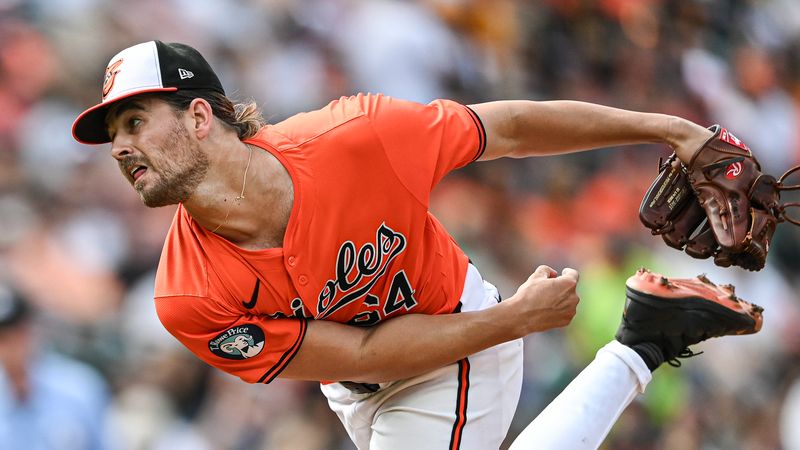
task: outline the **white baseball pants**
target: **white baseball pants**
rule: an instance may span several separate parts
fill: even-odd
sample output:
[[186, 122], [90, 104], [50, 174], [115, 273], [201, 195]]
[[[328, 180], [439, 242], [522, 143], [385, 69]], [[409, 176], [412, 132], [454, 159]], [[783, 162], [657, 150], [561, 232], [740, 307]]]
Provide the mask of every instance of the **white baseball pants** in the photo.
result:
[[[508, 431], [520, 396], [522, 377], [522, 340], [515, 340], [472, 355], [456, 363], [416, 377], [382, 384], [380, 390], [374, 393], [355, 393], [338, 383], [321, 385], [321, 390], [359, 450], [483, 450], [499, 448]], [[650, 372], [639, 356], [629, 348], [613, 341], [600, 350], [595, 359], [514, 441], [511, 449], [597, 449], [623, 410], [650, 380]], [[495, 287], [482, 279], [476, 268], [470, 264], [461, 301], [463, 311], [481, 310], [496, 305], [500, 297]]]

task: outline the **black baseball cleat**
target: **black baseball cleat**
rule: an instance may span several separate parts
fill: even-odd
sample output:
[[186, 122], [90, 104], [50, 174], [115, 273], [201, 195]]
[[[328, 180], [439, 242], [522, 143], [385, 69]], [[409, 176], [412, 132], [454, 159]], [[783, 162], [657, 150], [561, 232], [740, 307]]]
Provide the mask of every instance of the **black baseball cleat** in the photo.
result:
[[713, 337], [758, 333], [762, 324], [762, 308], [736, 297], [733, 285], [718, 286], [703, 275], [689, 279], [671, 279], [642, 268], [626, 282], [626, 303], [621, 324], [615, 337], [618, 341], [634, 349], [641, 355], [644, 348], [646, 353], [654, 351], [653, 344], [661, 353], [651, 370], [665, 360], [672, 366], [680, 366], [678, 359], [696, 355], [687, 347]]

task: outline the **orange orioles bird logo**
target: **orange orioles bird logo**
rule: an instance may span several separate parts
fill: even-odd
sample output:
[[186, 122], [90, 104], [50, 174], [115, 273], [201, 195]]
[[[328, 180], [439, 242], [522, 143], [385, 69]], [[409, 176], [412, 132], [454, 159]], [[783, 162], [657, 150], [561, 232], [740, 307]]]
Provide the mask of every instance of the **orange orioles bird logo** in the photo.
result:
[[108, 66], [106, 70], [104, 80], [102, 94], [103, 98], [106, 97], [113, 87], [116, 76], [120, 71], [119, 67], [122, 63], [124, 59], [119, 59]]

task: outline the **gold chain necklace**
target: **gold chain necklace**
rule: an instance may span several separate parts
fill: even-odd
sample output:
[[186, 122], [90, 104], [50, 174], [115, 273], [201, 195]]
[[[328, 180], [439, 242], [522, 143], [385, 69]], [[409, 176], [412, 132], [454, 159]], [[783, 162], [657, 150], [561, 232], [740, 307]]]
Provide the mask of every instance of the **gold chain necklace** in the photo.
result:
[[223, 220], [211, 233], [214, 233], [227, 223], [230, 213], [233, 207], [234, 202], [239, 205], [244, 198], [248, 170], [250, 166], [252, 158], [253, 150], [252, 145], [246, 144], [249, 150], [249, 154], [248, 161], [246, 165], [243, 178], [242, 189], [240, 195], [234, 198], [234, 200], [229, 206], [227, 210], [226, 214]]

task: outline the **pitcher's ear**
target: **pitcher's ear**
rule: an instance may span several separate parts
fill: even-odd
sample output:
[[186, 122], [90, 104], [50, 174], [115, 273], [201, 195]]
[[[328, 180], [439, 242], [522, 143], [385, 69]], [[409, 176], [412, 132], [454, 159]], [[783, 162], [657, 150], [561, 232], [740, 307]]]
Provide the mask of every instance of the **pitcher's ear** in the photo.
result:
[[214, 116], [212, 108], [209, 102], [201, 98], [195, 98], [190, 104], [187, 110], [187, 112], [190, 116], [193, 129], [197, 138], [202, 139], [206, 138], [210, 132]]

